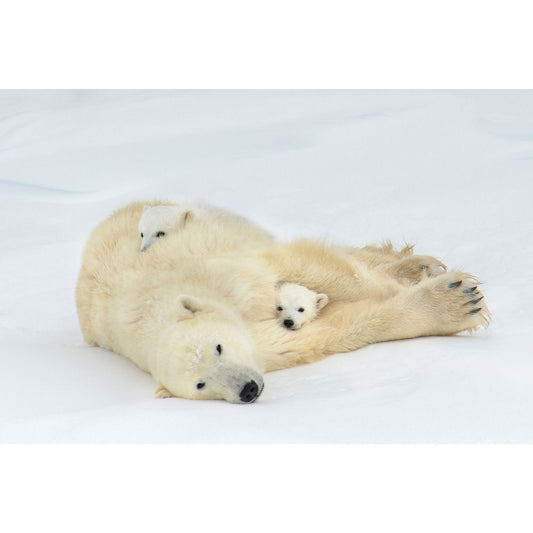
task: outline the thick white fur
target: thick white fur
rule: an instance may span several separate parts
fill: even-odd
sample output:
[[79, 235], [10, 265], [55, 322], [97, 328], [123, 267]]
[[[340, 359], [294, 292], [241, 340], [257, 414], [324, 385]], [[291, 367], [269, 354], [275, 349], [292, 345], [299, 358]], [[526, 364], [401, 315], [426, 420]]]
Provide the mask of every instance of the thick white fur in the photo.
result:
[[[274, 239], [269, 233], [242, 217], [221, 208], [198, 202], [184, 202], [177, 204], [149, 204], [145, 205], [137, 227], [141, 239], [140, 250], [145, 251], [160, 238], [165, 239], [172, 237], [179, 240], [180, 251], [189, 251], [192, 255], [220, 253], [239, 250], [248, 251], [254, 248], [273, 243]], [[200, 235], [202, 239], [202, 244], [191, 240]], [[158, 237], [161, 233], [165, 234]]]
[[[77, 288], [77, 304], [80, 323], [86, 341], [124, 355], [155, 377], [160, 398], [172, 395], [195, 399], [214, 398], [238, 401], [238, 393], [244, 383], [253, 379], [262, 388], [262, 373], [319, 360], [334, 353], [351, 351], [372, 343], [428, 335], [449, 335], [488, 324], [489, 313], [471, 275], [460, 272], [430, 274], [427, 267], [441, 262], [428, 256], [413, 256], [411, 248], [396, 252], [390, 246], [358, 248], [331, 246], [311, 240], [301, 240], [285, 244], [276, 243], [269, 234], [245, 219], [220, 217], [215, 221], [201, 217], [181, 231], [168, 234], [143, 253], [139, 251], [138, 223], [143, 213], [144, 202], [137, 202], [118, 210], [93, 231], [85, 250]], [[279, 325], [274, 313], [278, 286], [282, 282], [298, 283], [316, 292], [328, 294], [329, 302], [317, 318], [298, 331], [289, 331]], [[408, 265], [395, 270], [394, 263], [407, 260]], [[217, 351], [217, 345], [224, 347], [221, 355]], [[198, 390], [198, 382], [205, 382], [205, 386]], [[410, 283], [402, 282], [405, 275]], [[154, 206], [163, 202], [150, 202]]]
[[280, 325], [292, 330], [298, 330], [305, 324], [315, 319], [320, 311], [328, 302], [328, 298], [326, 294], [314, 292], [303, 286], [295, 283], [283, 283], [279, 286], [277, 297], [276, 312]]

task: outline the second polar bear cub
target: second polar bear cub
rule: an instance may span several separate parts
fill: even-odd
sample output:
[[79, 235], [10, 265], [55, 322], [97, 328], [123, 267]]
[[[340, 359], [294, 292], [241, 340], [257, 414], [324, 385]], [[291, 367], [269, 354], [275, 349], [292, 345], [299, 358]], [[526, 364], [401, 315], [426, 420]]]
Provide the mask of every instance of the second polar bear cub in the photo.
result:
[[320, 310], [324, 308], [328, 302], [328, 295], [321, 293], [319, 294], [301, 285], [293, 283], [282, 283], [279, 288], [277, 296], [277, 305], [276, 309], [279, 322], [286, 328], [292, 330], [298, 330], [305, 324], [316, 318]]
[[[139, 220], [138, 229], [141, 239], [140, 250], [144, 252], [162, 237], [181, 234], [185, 239], [179, 247], [183, 250], [193, 249], [197, 255], [209, 255], [263, 248], [272, 245], [275, 240], [273, 236], [247, 219], [224, 209], [201, 202], [186, 201], [175, 204], [146, 205]], [[194, 231], [184, 231], [192, 228]]]
[[[141, 239], [140, 251], [144, 251], [154, 243], [159, 238], [164, 236], [170, 231], [177, 228], [184, 227], [188, 219], [191, 215], [192, 207], [194, 206], [188, 205], [182, 207], [167, 205], [160, 205], [156, 206], [146, 206], [144, 211], [140, 219], [138, 227]], [[199, 209], [195, 205], [194, 209]]]

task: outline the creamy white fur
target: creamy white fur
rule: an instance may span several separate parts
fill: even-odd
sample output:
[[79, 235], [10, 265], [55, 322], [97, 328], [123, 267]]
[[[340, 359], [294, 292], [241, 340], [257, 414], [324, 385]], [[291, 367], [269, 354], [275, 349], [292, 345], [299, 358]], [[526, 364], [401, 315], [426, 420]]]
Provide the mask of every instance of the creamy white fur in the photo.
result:
[[[396, 252], [391, 246], [356, 248], [326, 245], [312, 240], [298, 240], [287, 244], [276, 243], [271, 235], [247, 220], [237, 216], [197, 217], [182, 230], [172, 231], [144, 252], [139, 251], [138, 225], [145, 205], [138, 201], [119, 210], [94, 229], [85, 250], [76, 293], [81, 328], [87, 342], [123, 354], [152, 375], [158, 384], [157, 395], [161, 397], [172, 395], [195, 399], [218, 398], [236, 402], [243, 384], [253, 379], [262, 388], [262, 373], [319, 360], [334, 353], [351, 351], [371, 343], [428, 335], [447, 335], [488, 325], [489, 313], [484, 301], [478, 301], [477, 282], [473, 276], [460, 272], [443, 273], [434, 277], [420, 276], [428, 265], [440, 263], [432, 257], [412, 255], [412, 248]], [[281, 328], [273, 312], [280, 283], [299, 283], [313, 292], [328, 294], [329, 302], [317, 318], [296, 332]], [[224, 348], [221, 355], [215, 349], [219, 344]], [[199, 381], [207, 384], [200, 390], [197, 386]], [[150, 207], [164, 202], [149, 202]]]
[[[179, 204], [145, 205], [137, 227], [141, 239], [140, 250], [145, 251], [160, 238], [166, 238], [170, 236], [182, 237], [181, 248], [190, 248], [196, 254], [204, 249], [196, 243], [190, 246], [188, 236], [196, 236], [200, 233], [199, 229], [203, 227], [204, 238], [208, 243], [210, 253], [217, 249], [225, 253], [230, 239], [232, 250], [243, 247], [246, 251], [258, 246], [262, 246], [266, 242], [273, 242], [273, 238], [269, 233], [242, 217], [221, 208], [198, 202], [183, 202]], [[224, 228], [225, 234], [222, 239], [220, 234], [214, 231], [218, 226]]]

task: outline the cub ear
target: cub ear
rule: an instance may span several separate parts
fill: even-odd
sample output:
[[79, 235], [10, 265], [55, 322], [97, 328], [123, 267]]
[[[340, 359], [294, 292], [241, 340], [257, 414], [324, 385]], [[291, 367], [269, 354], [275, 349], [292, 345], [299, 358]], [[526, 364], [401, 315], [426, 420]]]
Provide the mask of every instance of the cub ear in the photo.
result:
[[328, 304], [329, 300], [327, 295], [322, 293], [317, 295], [316, 303], [318, 311], [319, 310], [320, 310], [326, 306]]
[[150, 209], [151, 209], [152, 206], [147, 204], [146, 203], [143, 207], [143, 213]]
[[187, 295], [181, 295], [177, 297], [178, 311], [178, 320], [192, 318], [197, 312], [201, 311], [201, 300], [193, 296]]

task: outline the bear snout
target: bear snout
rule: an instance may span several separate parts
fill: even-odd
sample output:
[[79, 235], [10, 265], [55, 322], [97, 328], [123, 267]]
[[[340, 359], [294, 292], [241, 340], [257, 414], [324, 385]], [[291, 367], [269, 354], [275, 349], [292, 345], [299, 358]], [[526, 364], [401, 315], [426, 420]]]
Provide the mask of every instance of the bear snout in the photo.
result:
[[283, 325], [288, 329], [292, 329], [294, 326], [294, 321], [291, 319], [286, 319], [283, 321]]
[[245, 384], [239, 395], [241, 402], [246, 403], [250, 403], [256, 400], [262, 391], [253, 379]]

